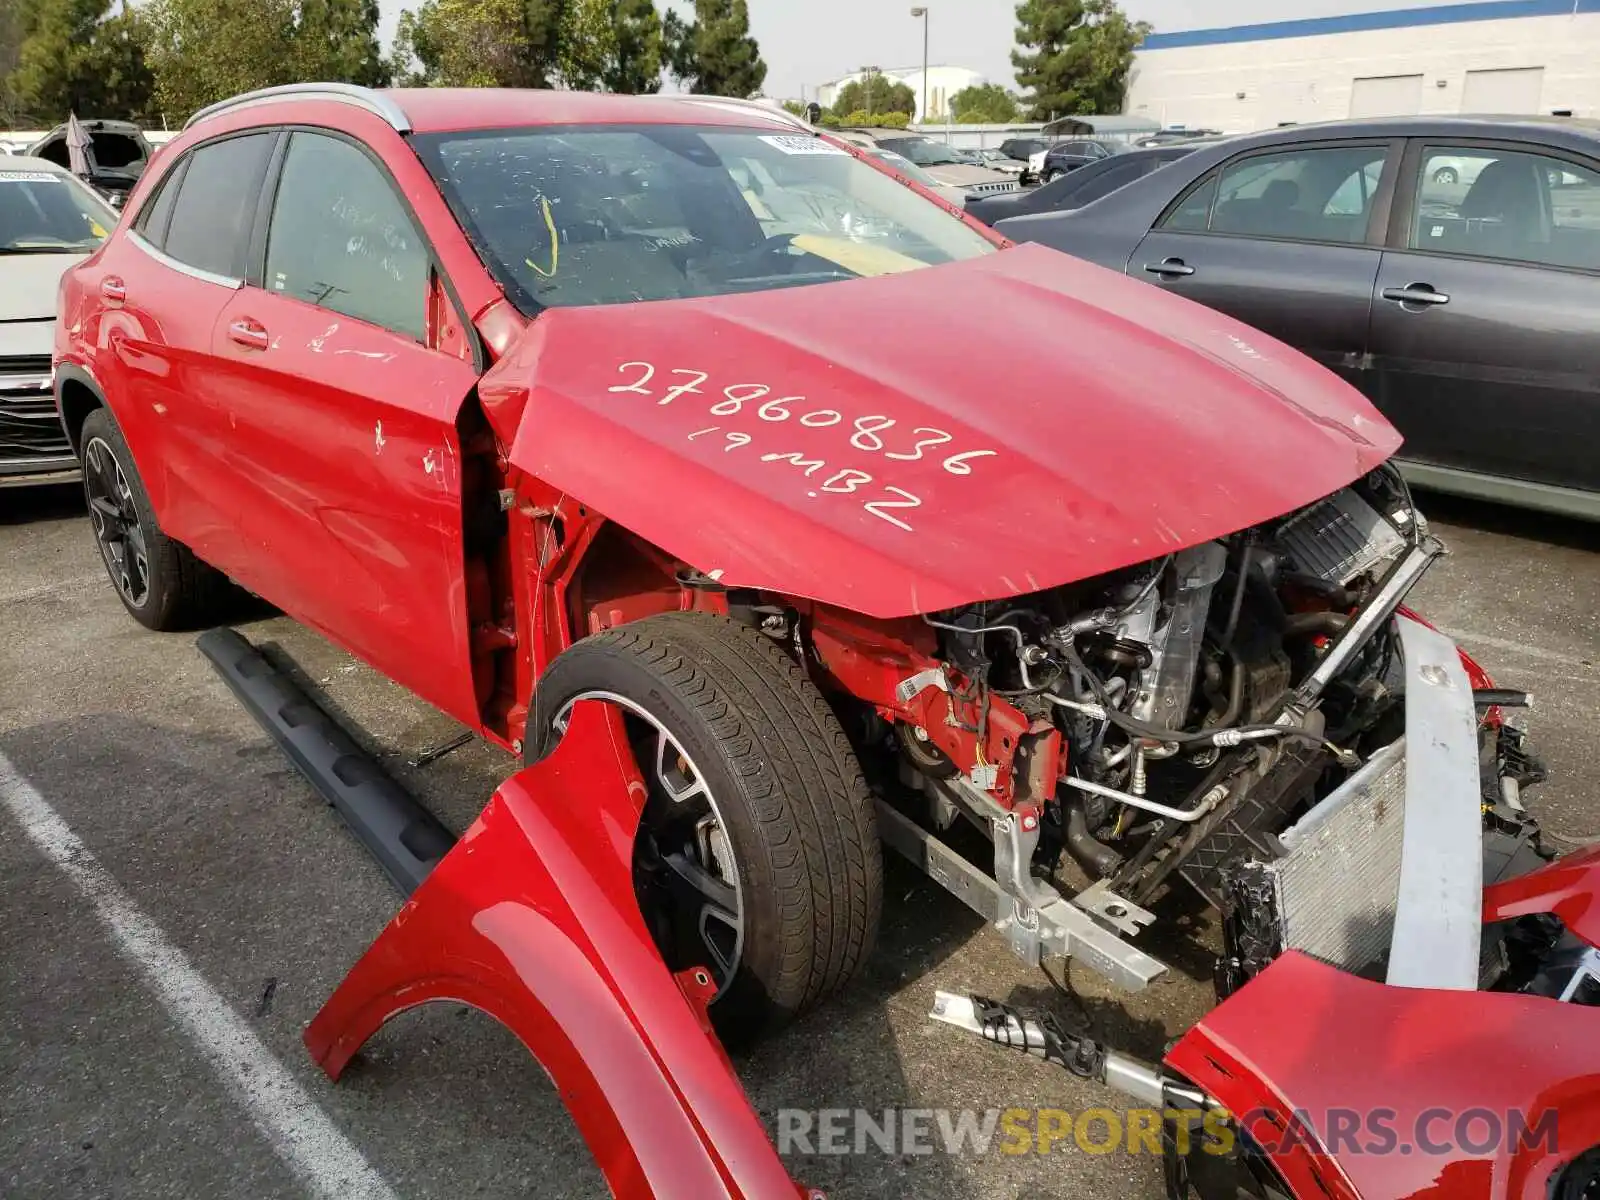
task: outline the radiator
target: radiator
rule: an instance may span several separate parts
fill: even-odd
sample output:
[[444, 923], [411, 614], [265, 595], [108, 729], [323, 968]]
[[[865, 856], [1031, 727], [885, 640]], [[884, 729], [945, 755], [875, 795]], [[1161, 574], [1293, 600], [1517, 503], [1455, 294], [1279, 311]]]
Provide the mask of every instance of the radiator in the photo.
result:
[[1284, 949], [1296, 949], [1348, 971], [1363, 973], [1386, 957], [1393, 933], [1399, 889], [1406, 804], [1405, 744], [1402, 739], [1379, 751], [1352, 777], [1279, 837], [1288, 853], [1265, 867], [1273, 879]]

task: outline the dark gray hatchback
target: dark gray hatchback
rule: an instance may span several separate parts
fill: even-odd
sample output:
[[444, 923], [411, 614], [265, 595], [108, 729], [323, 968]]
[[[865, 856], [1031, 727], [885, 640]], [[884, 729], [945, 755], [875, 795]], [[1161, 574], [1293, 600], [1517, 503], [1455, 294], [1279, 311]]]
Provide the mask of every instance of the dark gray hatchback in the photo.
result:
[[1562, 118], [1462, 117], [1351, 121], [1289, 128], [1214, 144], [1077, 211], [1010, 218], [995, 227], [1013, 240], [1039, 242], [1143, 279], [1243, 320], [1322, 362], [1366, 393], [1406, 437], [1401, 464], [1415, 483], [1600, 520], [1600, 123]]

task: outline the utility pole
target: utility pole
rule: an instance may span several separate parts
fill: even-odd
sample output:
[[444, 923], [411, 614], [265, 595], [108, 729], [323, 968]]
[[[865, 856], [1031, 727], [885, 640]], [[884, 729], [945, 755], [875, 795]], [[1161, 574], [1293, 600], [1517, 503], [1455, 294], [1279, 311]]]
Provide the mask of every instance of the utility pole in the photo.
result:
[[921, 122], [927, 122], [930, 118], [928, 107], [929, 88], [928, 83], [929, 57], [929, 9], [925, 6], [916, 6], [909, 10], [913, 18], [919, 18], [923, 21], [924, 37], [922, 68], [922, 106], [919, 116]]

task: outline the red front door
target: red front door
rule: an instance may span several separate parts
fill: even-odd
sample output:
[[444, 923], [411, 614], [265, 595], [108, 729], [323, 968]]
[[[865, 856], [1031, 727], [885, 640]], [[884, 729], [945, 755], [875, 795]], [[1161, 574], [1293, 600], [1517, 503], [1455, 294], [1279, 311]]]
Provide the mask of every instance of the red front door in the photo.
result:
[[461, 464], [456, 415], [478, 376], [470, 361], [430, 346], [427, 312], [434, 268], [428, 249], [387, 175], [361, 147], [335, 135], [294, 131], [289, 137], [257, 278], [230, 298], [213, 331], [211, 369], [205, 392], [224, 428], [234, 534], [241, 542], [236, 578], [459, 720], [477, 726], [464, 576]]

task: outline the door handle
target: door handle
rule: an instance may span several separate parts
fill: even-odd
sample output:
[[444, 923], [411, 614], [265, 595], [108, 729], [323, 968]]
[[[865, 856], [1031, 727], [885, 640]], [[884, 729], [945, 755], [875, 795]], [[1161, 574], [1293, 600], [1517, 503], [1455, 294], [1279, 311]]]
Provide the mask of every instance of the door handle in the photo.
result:
[[126, 288], [122, 278], [114, 276], [107, 276], [100, 281], [99, 288], [100, 295], [107, 301], [120, 304], [126, 300]]
[[1381, 293], [1382, 299], [1403, 305], [1440, 306], [1450, 303], [1450, 296], [1436, 291], [1430, 283], [1412, 283], [1403, 288], [1386, 288]]
[[229, 337], [233, 342], [248, 349], [265, 350], [269, 348], [269, 334], [263, 325], [251, 318], [242, 318], [232, 322], [229, 327]]
[[1189, 266], [1180, 258], [1168, 257], [1158, 264], [1146, 264], [1143, 270], [1164, 278], [1175, 278], [1193, 276], [1196, 272], [1195, 268]]

